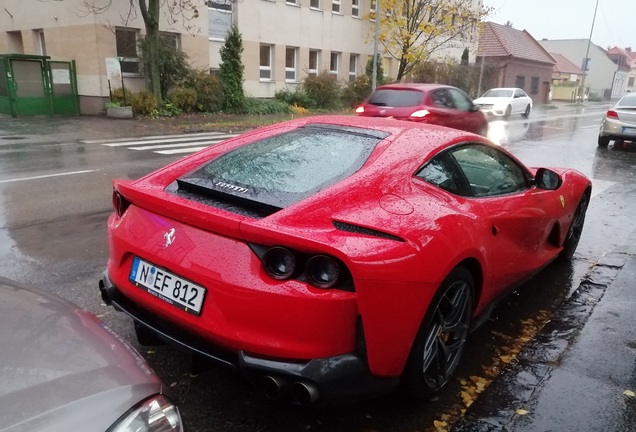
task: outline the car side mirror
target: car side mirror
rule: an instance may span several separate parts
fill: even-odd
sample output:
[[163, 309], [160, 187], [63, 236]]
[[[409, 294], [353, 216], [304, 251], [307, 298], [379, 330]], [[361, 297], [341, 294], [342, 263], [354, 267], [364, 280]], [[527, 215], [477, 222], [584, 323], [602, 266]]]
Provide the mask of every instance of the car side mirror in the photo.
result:
[[472, 104], [469, 111], [471, 112], [475, 112], [479, 111], [479, 106], [478, 106], [474, 104]]
[[559, 188], [562, 184], [562, 180], [560, 176], [555, 172], [549, 169], [543, 168], [539, 168], [536, 173], [534, 181], [535, 185], [540, 189], [549, 190], [555, 190]]

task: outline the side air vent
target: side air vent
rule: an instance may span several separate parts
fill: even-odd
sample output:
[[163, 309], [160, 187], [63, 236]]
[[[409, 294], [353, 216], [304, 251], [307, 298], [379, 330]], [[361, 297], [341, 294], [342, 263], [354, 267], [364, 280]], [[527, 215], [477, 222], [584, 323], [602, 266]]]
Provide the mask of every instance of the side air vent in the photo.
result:
[[376, 230], [351, 224], [338, 221], [333, 221], [333, 224], [336, 229], [343, 231], [361, 234], [382, 238], [401, 242], [405, 242], [405, 240], [397, 236], [391, 234]]

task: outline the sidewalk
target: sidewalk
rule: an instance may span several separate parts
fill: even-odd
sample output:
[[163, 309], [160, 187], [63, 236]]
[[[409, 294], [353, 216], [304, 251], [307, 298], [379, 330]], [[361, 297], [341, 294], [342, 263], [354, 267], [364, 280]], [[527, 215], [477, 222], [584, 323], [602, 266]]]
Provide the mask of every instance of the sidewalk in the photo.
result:
[[628, 238], [627, 244], [604, 256], [590, 272], [568, 302], [559, 311], [556, 318], [543, 329], [537, 339], [524, 349], [517, 364], [496, 380], [467, 411], [465, 417], [454, 426], [453, 432], [511, 431], [518, 432], [636, 432], [636, 399], [631, 392], [636, 392], [636, 282], [636, 230]]

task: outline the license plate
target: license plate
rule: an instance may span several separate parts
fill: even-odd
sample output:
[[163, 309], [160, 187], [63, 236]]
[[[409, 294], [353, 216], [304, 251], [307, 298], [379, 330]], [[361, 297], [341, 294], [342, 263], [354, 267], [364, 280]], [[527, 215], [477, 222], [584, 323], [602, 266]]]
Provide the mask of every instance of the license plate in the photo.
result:
[[200, 315], [202, 305], [206, 292], [205, 288], [194, 283], [162, 268], [156, 266], [135, 256], [133, 261], [129, 279], [135, 285], [144, 289], [149, 293], [174, 306], [184, 311], [197, 316]]
[[629, 134], [636, 135], [636, 128], [627, 127], [623, 127], [623, 131], [621, 131], [625, 134]]

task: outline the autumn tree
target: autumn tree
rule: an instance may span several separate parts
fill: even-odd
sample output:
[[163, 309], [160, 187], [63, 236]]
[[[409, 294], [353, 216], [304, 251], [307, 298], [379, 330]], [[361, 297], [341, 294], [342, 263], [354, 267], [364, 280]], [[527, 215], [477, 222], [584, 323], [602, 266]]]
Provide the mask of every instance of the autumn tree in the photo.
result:
[[[162, 100], [160, 58], [161, 42], [159, 28], [160, 20], [163, 16], [172, 24], [180, 22], [184, 29], [191, 34], [197, 34], [201, 30], [191, 22], [199, 17], [199, 9], [206, 6], [207, 0], [83, 0], [80, 10], [86, 13], [101, 14], [112, 8], [121, 8], [120, 14], [123, 26], [127, 26], [129, 22], [136, 18], [140, 14], [143, 20], [145, 28], [144, 51], [146, 68], [145, 72], [149, 82], [149, 89], [160, 104]], [[223, 0], [231, 3], [236, 0]]]
[[428, 58], [438, 50], [457, 44], [461, 41], [477, 37], [478, 24], [487, 14], [489, 10], [481, 6], [481, 2], [474, 0], [381, 0], [379, 41], [383, 47], [384, 52], [396, 59], [399, 63], [397, 78], [398, 82], [409, 73], [415, 65]]

